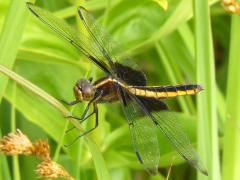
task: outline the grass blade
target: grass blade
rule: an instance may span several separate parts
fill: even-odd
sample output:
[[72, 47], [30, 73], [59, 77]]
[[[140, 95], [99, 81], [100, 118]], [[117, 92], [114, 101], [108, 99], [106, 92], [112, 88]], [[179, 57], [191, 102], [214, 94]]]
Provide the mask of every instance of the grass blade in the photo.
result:
[[[16, 89], [17, 91], [16, 83], [14, 83], [13, 87], [13, 91], [12, 95], [13, 101], [11, 109], [11, 132], [16, 132], [16, 110], [15, 106], [16, 100], [15, 102], [16, 98]], [[14, 179], [19, 180], [21, 180], [20, 173], [19, 163], [19, 159], [18, 156], [14, 156], [13, 158], [12, 156], [12, 167], [14, 174]]]
[[[11, 69], [13, 67], [17, 53], [17, 52], [23, 32], [26, 22], [27, 17], [26, 13], [27, 11], [26, 6], [24, 1], [12, 0], [9, 7], [8, 13], [5, 20], [0, 38], [0, 64], [1, 64]], [[0, 79], [0, 100], [1, 100], [7, 84], [8, 79], [5, 77], [1, 76]]]
[[104, 162], [104, 161], [103, 157], [98, 149], [97, 145], [93, 142], [88, 140], [87, 138], [86, 141], [86, 142], [91, 153], [93, 158], [93, 162], [95, 166], [96, 171], [98, 179], [101, 180], [109, 180], [111, 179], [106, 166]]
[[240, 93], [239, 95], [240, 87], [240, 74], [239, 70], [240, 64], [239, 57], [240, 59], [240, 53], [239, 49], [240, 41], [239, 42], [240, 36], [239, 32], [240, 24], [240, 19], [238, 15], [233, 15], [232, 18], [231, 30], [230, 51], [228, 71], [227, 97], [226, 99], [227, 113], [226, 115], [227, 121], [225, 125], [225, 135], [223, 144], [223, 179], [225, 180], [229, 179], [234, 180], [238, 180], [240, 176], [240, 170], [239, 172], [240, 162], [240, 143], [239, 145], [240, 133], [239, 127], [240, 123]]
[[210, 11], [208, 3], [208, 0], [194, 0], [195, 32], [195, 39], [196, 37], [195, 47], [197, 63], [197, 79], [198, 83], [202, 85], [205, 90], [198, 97], [198, 143], [199, 141], [198, 148], [200, 155], [203, 159], [203, 163], [207, 165], [207, 168], [209, 176], [204, 176], [198, 172], [198, 179], [204, 180], [205, 179], [216, 179], [220, 180], [219, 156], [218, 155], [219, 150], [218, 147], [218, 137], [217, 114], [216, 91], [215, 72], [213, 50], [213, 46], [211, 30], [210, 21]]

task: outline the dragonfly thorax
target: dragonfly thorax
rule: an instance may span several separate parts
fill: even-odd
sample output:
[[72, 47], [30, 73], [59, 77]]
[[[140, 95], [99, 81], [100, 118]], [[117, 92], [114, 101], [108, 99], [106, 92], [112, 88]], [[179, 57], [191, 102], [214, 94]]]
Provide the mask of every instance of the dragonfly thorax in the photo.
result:
[[95, 87], [87, 80], [85, 79], [81, 79], [77, 81], [73, 89], [74, 91], [75, 96], [76, 100], [81, 101], [85, 101], [83, 100], [87, 101], [91, 100], [94, 96], [96, 91]]

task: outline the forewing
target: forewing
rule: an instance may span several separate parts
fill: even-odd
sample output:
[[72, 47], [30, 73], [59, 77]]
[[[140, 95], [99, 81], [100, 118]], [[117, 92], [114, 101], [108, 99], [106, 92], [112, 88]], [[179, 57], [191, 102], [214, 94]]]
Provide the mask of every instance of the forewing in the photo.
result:
[[78, 31], [67, 23], [67, 22], [55, 16], [51, 13], [36, 6], [31, 3], [28, 2], [27, 5], [31, 12], [39, 19], [44, 23], [47, 25], [60, 36], [64, 39], [66, 40], [76, 48], [79, 50], [88, 58], [103, 70], [104, 72], [109, 73], [111, 72], [111, 69], [109, 65], [109, 61], [105, 59], [105, 54], [100, 50], [101, 48], [96, 42], [92, 40], [92, 36], [88, 34], [88, 32], [83, 29], [81, 29]]
[[[104, 29], [86, 9], [80, 6], [78, 9], [78, 13], [83, 26], [88, 33], [90, 40], [96, 44], [97, 44], [98, 50], [103, 54], [104, 58], [117, 75], [119, 77], [119, 73], [121, 73], [122, 77], [121, 78], [125, 81], [129, 80], [130, 85], [131, 84], [140, 85], [144, 85], [146, 84], [146, 80], [145, 75], [132, 60], [132, 58], [125, 53], [122, 52], [124, 52], [122, 46], [112, 38], [110, 34]], [[124, 71], [125, 72], [118, 72], [120, 71]]]
[[158, 167], [159, 163], [160, 155], [158, 140], [156, 132], [156, 128], [153, 123], [149, 116], [146, 116], [146, 112], [142, 109], [141, 104], [138, 103], [133, 96], [132, 96], [119, 87], [119, 94], [121, 98], [123, 110], [128, 121], [130, 131], [134, 150], [139, 161], [143, 164], [147, 171], [151, 174], [156, 174], [158, 171]]
[[114, 69], [114, 65], [113, 61], [116, 61], [116, 57], [114, 55], [114, 46], [113, 48], [114, 43], [112, 44], [111, 44], [113, 40], [112, 39], [104, 29], [95, 19], [84, 7], [80, 6], [79, 8], [78, 6], [78, 13], [81, 21], [85, 29], [89, 36], [90, 41], [97, 45], [98, 49], [98, 51], [102, 53], [103, 57], [108, 63], [111, 67], [113, 69]]

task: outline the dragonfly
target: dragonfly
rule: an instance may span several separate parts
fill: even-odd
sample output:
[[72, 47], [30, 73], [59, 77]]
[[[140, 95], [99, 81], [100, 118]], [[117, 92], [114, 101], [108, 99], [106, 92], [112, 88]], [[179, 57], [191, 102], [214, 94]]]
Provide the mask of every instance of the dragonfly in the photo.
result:
[[[27, 6], [32, 13], [41, 21], [83, 54], [89, 60], [93, 63], [105, 73], [104, 77], [100, 78], [94, 82], [92, 78], [88, 79], [78, 79], [73, 89], [75, 100], [67, 104], [74, 105], [84, 101], [88, 102], [86, 107], [81, 117], [70, 117], [77, 119], [81, 122], [87, 120], [90, 116], [95, 115], [95, 126], [79, 135], [76, 140], [97, 128], [98, 124], [98, 105], [104, 103], [120, 102], [128, 123], [133, 146], [136, 156], [139, 161], [149, 173], [154, 175], [158, 173], [160, 157], [160, 151], [157, 133], [158, 130], [167, 138], [170, 143], [183, 158], [192, 166], [207, 176], [207, 171], [202, 164], [198, 155], [186, 134], [183, 130], [180, 123], [172, 114], [164, 100], [179, 96], [194, 95], [201, 91], [202, 87], [197, 84], [170, 85], [160, 86], [147, 86], [146, 75], [136, 66], [131, 63], [131, 57], [119, 55], [118, 49], [122, 49], [107, 32], [84, 7], [78, 7], [77, 11], [81, 27], [79, 30], [70, 25], [64, 20], [57, 17], [48, 11], [40, 8], [29, 2], [28, 1]], [[89, 112], [89, 108], [94, 111]]]

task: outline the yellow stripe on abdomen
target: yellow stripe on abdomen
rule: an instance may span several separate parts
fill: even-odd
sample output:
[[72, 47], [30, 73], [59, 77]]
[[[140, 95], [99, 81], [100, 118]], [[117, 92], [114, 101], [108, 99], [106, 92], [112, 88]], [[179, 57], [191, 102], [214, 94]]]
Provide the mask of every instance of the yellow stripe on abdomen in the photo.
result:
[[135, 95], [140, 96], [146, 96], [146, 91], [145, 90], [137, 89], [135, 87]]
[[169, 91], [165, 90], [167, 91], [160, 91], [148, 90], [142, 89], [135, 87], [131, 87], [131, 86], [127, 88], [129, 92], [135, 95], [140, 96], [159, 99], [165, 98], [169, 98], [178, 96], [191, 95], [195, 94], [199, 91], [191, 90], [183, 90]]
[[167, 98], [170, 94], [168, 96], [168, 92], [160, 92], [149, 90], [140, 89], [133, 87], [129, 87], [127, 88], [129, 92], [135, 95], [140, 96], [146, 97], [159, 99], [160, 98]]

